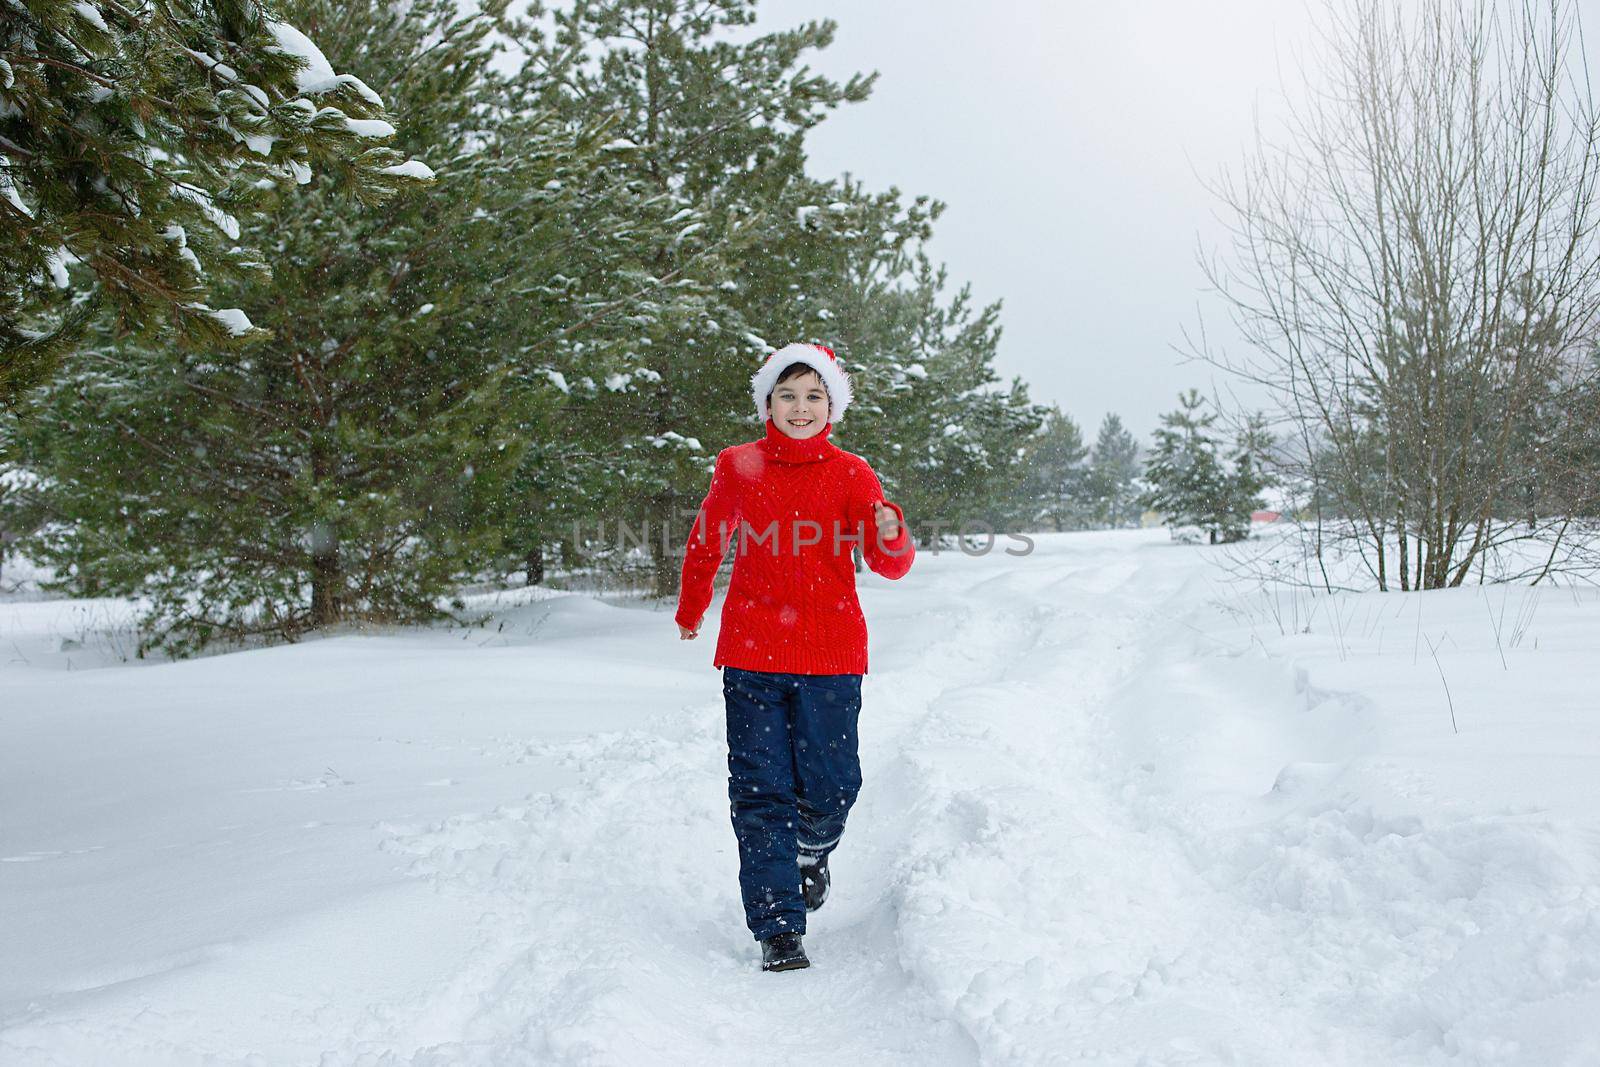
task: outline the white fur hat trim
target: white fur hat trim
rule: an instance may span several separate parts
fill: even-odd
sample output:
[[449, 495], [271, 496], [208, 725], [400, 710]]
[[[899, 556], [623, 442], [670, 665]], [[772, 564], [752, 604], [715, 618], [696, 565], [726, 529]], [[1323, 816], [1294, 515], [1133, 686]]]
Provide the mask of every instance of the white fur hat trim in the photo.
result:
[[758, 417], [763, 423], [767, 418], [766, 399], [776, 386], [779, 374], [790, 364], [798, 362], [806, 364], [815, 370], [827, 389], [830, 405], [829, 421], [837, 426], [852, 399], [850, 379], [831, 350], [823, 346], [803, 343], [793, 343], [773, 352], [752, 378], [752, 393]]

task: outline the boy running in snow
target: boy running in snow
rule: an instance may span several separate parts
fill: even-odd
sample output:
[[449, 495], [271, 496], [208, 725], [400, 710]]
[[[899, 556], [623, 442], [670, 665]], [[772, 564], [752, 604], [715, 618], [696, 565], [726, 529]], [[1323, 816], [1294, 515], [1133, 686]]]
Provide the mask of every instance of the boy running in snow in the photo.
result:
[[851, 401], [850, 382], [830, 348], [793, 343], [772, 354], [752, 379], [752, 396], [766, 437], [721, 451], [686, 547], [676, 620], [682, 640], [696, 637], [713, 593], [713, 580], [736, 530], [741, 533], [713, 664], [723, 669], [731, 810], [740, 856], [740, 883], [747, 925], [762, 946], [764, 970], [785, 970], [809, 966], [801, 941], [807, 915], [825, 902], [831, 882], [826, 859], [837, 845], [861, 784], [857, 739], [862, 677], [867, 671], [867, 630], [856, 592], [852, 548], [859, 545], [870, 569], [895, 580], [909, 571], [915, 552], [899, 506], [885, 501], [879, 480], [867, 461], [832, 444], [827, 437]]

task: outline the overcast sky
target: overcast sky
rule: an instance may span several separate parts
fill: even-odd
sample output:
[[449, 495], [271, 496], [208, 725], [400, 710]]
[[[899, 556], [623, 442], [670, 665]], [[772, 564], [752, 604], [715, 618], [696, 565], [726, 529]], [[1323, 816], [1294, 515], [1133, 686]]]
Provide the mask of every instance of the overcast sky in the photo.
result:
[[[1182, 387], [1212, 388], [1214, 373], [1172, 351], [1206, 299], [1195, 252], [1197, 238], [1214, 245], [1220, 236], [1212, 201], [1196, 177], [1237, 159], [1252, 135], [1252, 107], [1280, 107], [1279, 57], [1290, 72], [1295, 50], [1303, 50], [1310, 23], [1302, 0], [1140, 0], [1133, 2], [1062, 0], [761, 0], [761, 29], [774, 29], [828, 17], [840, 24], [835, 44], [814, 58], [812, 67], [835, 77], [876, 70], [881, 74], [869, 101], [837, 110], [809, 136], [812, 173], [820, 177], [849, 171], [872, 187], [926, 193], [949, 203], [930, 251], [949, 265], [952, 281], [969, 280], [980, 303], [1004, 298], [999, 373], [1024, 377], [1035, 401], [1059, 403], [1091, 436], [1106, 411], [1116, 411], [1144, 439]], [[1203, 307], [1212, 339], [1233, 337], [1218, 303]]]

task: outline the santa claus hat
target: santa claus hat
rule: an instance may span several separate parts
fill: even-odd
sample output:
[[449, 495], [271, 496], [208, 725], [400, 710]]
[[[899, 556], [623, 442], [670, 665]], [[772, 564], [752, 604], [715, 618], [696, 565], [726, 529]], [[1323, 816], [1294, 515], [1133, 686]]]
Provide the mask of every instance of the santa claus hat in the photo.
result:
[[803, 363], [815, 370], [827, 389], [830, 405], [829, 421], [835, 425], [839, 423], [852, 398], [849, 375], [844, 371], [831, 349], [821, 345], [794, 342], [772, 353], [752, 379], [752, 392], [758, 416], [763, 422], [767, 419], [766, 400], [776, 386], [779, 374], [792, 363]]

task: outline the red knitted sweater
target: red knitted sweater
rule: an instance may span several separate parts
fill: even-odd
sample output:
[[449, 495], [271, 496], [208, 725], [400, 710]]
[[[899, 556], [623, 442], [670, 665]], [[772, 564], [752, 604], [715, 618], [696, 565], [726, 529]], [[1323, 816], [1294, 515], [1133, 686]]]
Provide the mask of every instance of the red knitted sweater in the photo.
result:
[[[815, 436], [802, 440], [788, 437], [767, 418], [765, 439], [729, 447], [718, 454], [711, 484], [687, 542], [676, 622], [696, 629], [713, 596], [713, 579], [737, 531], [738, 546], [713, 665], [783, 673], [820, 674], [867, 673], [867, 628], [856, 594], [852, 547], [860, 543], [867, 566], [884, 577], [897, 580], [910, 570], [915, 550], [899, 506], [883, 500], [882, 485], [867, 461], [830, 443], [831, 422]], [[897, 538], [879, 544], [872, 507], [881, 501], [902, 520]]]

